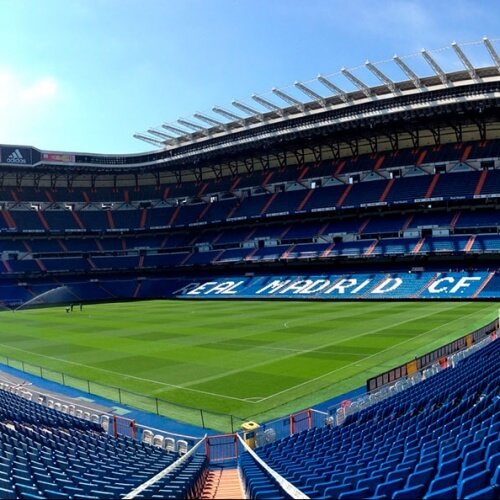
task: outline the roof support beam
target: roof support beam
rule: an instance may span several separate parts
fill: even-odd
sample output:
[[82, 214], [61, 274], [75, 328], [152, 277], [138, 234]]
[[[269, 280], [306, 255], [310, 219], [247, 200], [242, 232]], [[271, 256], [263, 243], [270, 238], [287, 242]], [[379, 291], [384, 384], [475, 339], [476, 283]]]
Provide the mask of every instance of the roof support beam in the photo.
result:
[[182, 136], [184, 135], [188, 135], [189, 133], [189, 132], [173, 126], [168, 124], [162, 124], [162, 127], [165, 129], [175, 133]]
[[448, 77], [443, 70], [431, 55], [424, 49], [422, 49], [421, 52], [422, 56], [431, 67], [436, 74], [440, 79], [444, 86], [445, 85], [449, 83]]
[[254, 172], [255, 168], [255, 161], [253, 157], [248, 158], [250, 159], [244, 159], [244, 161], [243, 162], [247, 172], [248, 173], [252, 174]]
[[196, 131], [200, 131], [205, 129], [201, 126], [190, 121], [183, 119], [178, 119], [177, 122], [181, 125], [185, 126]]
[[346, 139], [345, 143], [346, 142], [349, 146], [353, 157], [354, 156], [358, 156], [359, 152], [359, 141], [357, 137], [356, 137], [352, 140]]
[[135, 138], [148, 143], [157, 147], [161, 147], [164, 146], [162, 142], [158, 140], [154, 139], [143, 134], [142, 134], [137, 133], [132, 136]]
[[315, 101], [319, 102], [324, 108], [326, 104], [325, 100], [323, 97], [308, 87], [304, 84], [300, 82], [296, 81], [293, 85], [297, 88], [304, 94], [311, 98]]
[[259, 156], [258, 159], [260, 164], [263, 171], [265, 171], [269, 170], [270, 166], [270, 156], [267, 152], [267, 154]]
[[[224, 165], [230, 170], [232, 176], [236, 176], [237, 175], [239, 171], [238, 167], [238, 163], [237, 161], [235, 162], [230, 162]], [[221, 175], [222, 177], [222, 174]]]
[[416, 88], [421, 89], [425, 89], [425, 87], [422, 83], [420, 79], [416, 74], [399, 56], [395, 55], [393, 58], [393, 60], [408, 77], [412, 82]]
[[474, 124], [477, 126], [481, 141], [485, 141], [486, 139], [486, 123], [484, 119], [485, 118], [483, 118], [479, 120], [477, 119], [473, 119]]
[[283, 115], [283, 111], [281, 107], [262, 97], [255, 94], [251, 96], [253, 100], [269, 110], [273, 111], [277, 111], [282, 115]]
[[477, 73], [475, 69], [459, 45], [455, 42], [454, 41], [451, 45], [460, 60], [468, 72], [471, 78], [472, 79], [478, 81], [478, 77]]
[[232, 105], [238, 109], [250, 115], [251, 116], [260, 117], [258, 118], [262, 119], [262, 113], [258, 111], [244, 103], [234, 100], [233, 99], [232, 104]]
[[370, 70], [392, 93], [396, 93], [397, 90], [394, 82], [386, 75], [372, 63], [366, 60], [365, 65], [369, 71]]
[[154, 135], [163, 139], [175, 139], [175, 137], [171, 135], [158, 131], [154, 129], [149, 129], [146, 131], [150, 134]]
[[490, 41], [487, 37], [483, 37], [483, 42], [487, 49], [490, 55], [490, 56], [495, 64], [499, 73], [500, 73], [500, 59], [494, 47]]
[[348, 96], [345, 91], [340, 88], [336, 85], [332, 83], [329, 79], [321, 75], [318, 75], [317, 80], [322, 84], [331, 91], [338, 95], [341, 100], [347, 104], [350, 100]]
[[291, 105], [299, 107], [303, 112], [304, 109], [304, 103], [293, 97], [281, 90], [273, 87], [272, 92], [281, 99]]
[[224, 125], [223, 123], [201, 113], [195, 113], [193, 116], [199, 120], [213, 126], [220, 126]]
[[341, 71], [342, 74], [364, 93], [366, 97], [370, 97], [371, 95], [371, 91], [369, 87], [363, 82], [358, 78], [351, 73], [350, 71], [345, 68], [342, 68]]
[[322, 161], [322, 146], [320, 145], [318, 146], [311, 146], [311, 150], [314, 157], [316, 163], [318, 163]]
[[456, 125], [453, 123], [449, 123], [450, 126], [453, 130], [455, 134], [456, 141], [457, 143], [461, 143], [463, 139], [463, 129], [461, 124], [460, 123]]
[[233, 113], [226, 110], [217, 106], [212, 108], [212, 111], [231, 120], [236, 120], [241, 122], [242, 118]]
[[385, 134], [388, 138], [391, 144], [392, 151], [397, 151], [399, 148], [399, 136], [398, 132], [390, 133], [392, 132], [386, 132]]

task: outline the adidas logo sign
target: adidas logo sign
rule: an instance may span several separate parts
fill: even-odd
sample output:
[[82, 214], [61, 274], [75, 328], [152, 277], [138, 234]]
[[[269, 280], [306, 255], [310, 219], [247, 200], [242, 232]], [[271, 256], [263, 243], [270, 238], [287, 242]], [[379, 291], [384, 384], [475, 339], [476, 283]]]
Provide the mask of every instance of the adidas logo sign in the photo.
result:
[[26, 164], [27, 162], [19, 150], [20, 149], [16, 149], [7, 157], [6, 162], [9, 163]]

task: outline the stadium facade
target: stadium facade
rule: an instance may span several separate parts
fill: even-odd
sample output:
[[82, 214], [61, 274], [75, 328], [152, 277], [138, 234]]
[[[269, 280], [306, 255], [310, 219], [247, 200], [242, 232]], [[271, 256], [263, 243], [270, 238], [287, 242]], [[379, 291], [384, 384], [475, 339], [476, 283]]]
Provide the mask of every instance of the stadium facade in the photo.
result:
[[[494, 65], [476, 68], [458, 44], [451, 47], [463, 69], [446, 73], [429, 51], [421, 55], [434, 74], [421, 77], [396, 55], [394, 62], [408, 78], [398, 83], [371, 62], [365, 66], [382, 84], [370, 87], [348, 69], [341, 72], [357, 89], [347, 93], [324, 75], [317, 78], [330, 95], [322, 95], [313, 85], [296, 82], [294, 89], [309, 98], [305, 103], [289, 91], [273, 89], [273, 95], [288, 104], [285, 108], [262, 96], [252, 96], [262, 110], [236, 100], [232, 103], [239, 113], [216, 107], [212, 111], [225, 120], [197, 112], [195, 121], [183, 119], [136, 136], [160, 148], [154, 152], [135, 155], [103, 155], [48, 151], [20, 145], [0, 145], [1, 258], [0, 299], [6, 307], [166, 297], [192, 298], [373, 299], [498, 299], [500, 292], [499, 258], [500, 136], [500, 60], [490, 40], [482, 41]], [[118, 435], [116, 415], [93, 415], [38, 395], [22, 384], [0, 383], [2, 470], [0, 480], [0, 498], [213, 498], [223, 480], [209, 471], [209, 460], [237, 459], [246, 498], [498, 498], [500, 478], [498, 320], [478, 330], [369, 380], [369, 390], [382, 388], [355, 401], [344, 400], [335, 412], [324, 413], [310, 409], [263, 425], [256, 434], [254, 421], [243, 439], [237, 434], [206, 437], [188, 451], [188, 442], [142, 430], [141, 443]], [[134, 421], [127, 421], [126, 429], [136, 438]]]
[[476, 68], [456, 43], [452, 49], [463, 69], [445, 73], [430, 51], [421, 53], [432, 73], [421, 77], [401, 58], [395, 56], [393, 62], [407, 78], [398, 83], [369, 61], [365, 66], [381, 83], [370, 87], [348, 69], [341, 73], [356, 89], [347, 93], [325, 76], [307, 84], [296, 82], [292, 92], [273, 88], [273, 97], [287, 103], [284, 107], [265, 97], [254, 95], [252, 105], [233, 100], [234, 111], [215, 106], [213, 117], [203, 113], [135, 136], [158, 147], [154, 152], [130, 155], [105, 155], [47, 151], [20, 145], [0, 145], [0, 175], [2, 266], [0, 298], [9, 307], [35, 303], [184, 296], [188, 297], [413, 298], [495, 298], [499, 296], [498, 253], [500, 248], [498, 199], [500, 192], [499, 60], [491, 41], [484, 39], [484, 45], [494, 65]]

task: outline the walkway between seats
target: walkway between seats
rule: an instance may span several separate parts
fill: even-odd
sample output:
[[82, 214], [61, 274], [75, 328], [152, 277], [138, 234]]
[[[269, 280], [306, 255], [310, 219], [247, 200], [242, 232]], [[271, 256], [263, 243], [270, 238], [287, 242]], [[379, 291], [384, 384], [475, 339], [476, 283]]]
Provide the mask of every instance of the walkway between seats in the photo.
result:
[[237, 500], [245, 498], [238, 469], [234, 468], [215, 468], [209, 472], [201, 497], [203, 499], [233, 499]]

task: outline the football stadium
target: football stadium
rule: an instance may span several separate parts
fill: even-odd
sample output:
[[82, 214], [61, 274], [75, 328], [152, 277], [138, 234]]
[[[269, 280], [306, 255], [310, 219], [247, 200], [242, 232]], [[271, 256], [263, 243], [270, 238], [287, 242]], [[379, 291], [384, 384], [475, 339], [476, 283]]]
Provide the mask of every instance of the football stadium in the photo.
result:
[[116, 155], [41, 150], [34, 145], [0, 144], [1, 255], [0, 278], [0, 412], [0, 499], [258, 498], [495, 499], [500, 495], [500, 344], [497, 340], [500, 290], [500, 59], [493, 40], [485, 38], [473, 46], [483, 52], [478, 65], [468, 54], [469, 46], [452, 43], [445, 54], [454, 60], [450, 71], [441, 64], [438, 52], [422, 50], [417, 59], [394, 56], [388, 67], [367, 61], [361, 70], [341, 69], [342, 82], [325, 75], [220, 107], [135, 134], [152, 152]]

